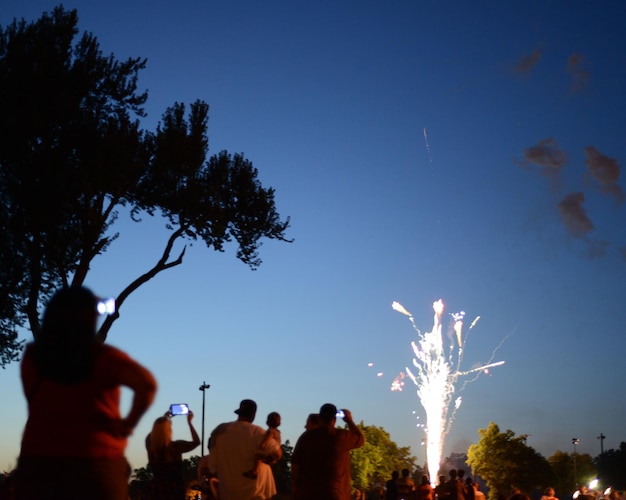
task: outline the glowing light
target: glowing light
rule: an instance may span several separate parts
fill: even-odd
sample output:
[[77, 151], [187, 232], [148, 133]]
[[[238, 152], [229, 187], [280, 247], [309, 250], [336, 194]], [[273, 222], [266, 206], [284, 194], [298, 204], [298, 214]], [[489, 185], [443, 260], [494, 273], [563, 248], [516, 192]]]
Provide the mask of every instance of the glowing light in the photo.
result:
[[375, 363], [369, 362], [367, 366], [370, 367], [372, 367], [374, 364]]
[[439, 300], [433, 303], [433, 308], [435, 312], [436, 316], [441, 317], [442, 312], [443, 314], [444, 306], [443, 302], [440, 298]]
[[377, 377], [381, 377], [383, 376], [383, 372], [378, 372], [377, 375]]
[[392, 308], [396, 311], [401, 313], [409, 317], [412, 317], [412, 314], [405, 309], [399, 302], [394, 301], [393, 303], [392, 301]]
[[405, 378], [405, 375], [402, 371], [392, 382], [391, 387], [391, 391], [398, 392], [402, 392], [405, 383], [404, 383], [403, 379]]
[[107, 314], [110, 315], [114, 314], [116, 309], [116, 303], [114, 298], [110, 297], [110, 298], [99, 299], [96, 306], [97, 312], [101, 315]]
[[[451, 408], [456, 383], [459, 377], [475, 373], [474, 381], [483, 372], [488, 372], [489, 368], [502, 365], [504, 361], [492, 363], [491, 358], [487, 364], [465, 371], [460, 370], [464, 345], [467, 340], [467, 334], [464, 339], [462, 333], [464, 311], [450, 315], [454, 321], [453, 328], [456, 335], [457, 345], [451, 344], [448, 348], [443, 345], [441, 318], [444, 310], [444, 304], [441, 299], [433, 303], [434, 317], [432, 331], [423, 333], [416, 327], [412, 315], [398, 302], [391, 303], [393, 309], [407, 316], [418, 335], [417, 340], [410, 343], [414, 354], [413, 363], [415, 373], [406, 367], [406, 375], [417, 387], [417, 394], [426, 414], [425, 440], [428, 469], [432, 478], [438, 477], [445, 437], [450, 429], [456, 411], [461, 405], [461, 396], [455, 399], [450, 419], [447, 414]], [[391, 391], [403, 391], [405, 374], [403, 371], [392, 383]], [[470, 326], [471, 330], [480, 317], [477, 317]]]

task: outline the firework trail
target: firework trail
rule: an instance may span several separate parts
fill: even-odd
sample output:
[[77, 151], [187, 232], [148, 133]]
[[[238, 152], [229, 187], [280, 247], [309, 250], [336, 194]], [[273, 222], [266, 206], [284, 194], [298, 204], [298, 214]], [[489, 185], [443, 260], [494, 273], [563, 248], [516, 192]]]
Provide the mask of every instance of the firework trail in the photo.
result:
[[425, 143], [426, 149], [428, 154], [429, 162], [432, 163], [432, 159], [430, 149], [428, 140], [427, 131], [425, 127], [423, 128], [423, 132]]
[[[452, 314], [453, 324], [448, 336], [450, 343], [444, 348], [441, 319], [445, 305], [441, 299], [433, 303], [434, 315], [433, 329], [429, 332], [423, 333], [416, 327], [412, 314], [396, 301], [391, 304], [393, 309], [407, 316], [418, 335], [417, 340], [411, 342], [414, 355], [413, 361], [414, 371], [406, 367], [407, 375], [417, 387], [417, 394], [426, 413], [426, 450], [428, 470], [432, 479], [438, 477], [445, 436], [449, 430], [455, 414], [461, 403], [461, 398], [457, 397], [451, 410], [451, 416], [448, 420], [456, 383], [459, 377], [475, 373], [479, 375], [490, 368], [504, 364], [504, 361], [492, 362], [492, 358], [487, 364], [465, 371], [460, 370], [464, 346], [467, 341], [462, 332], [464, 312]], [[404, 373], [392, 382], [392, 390], [402, 390]], [[478, 316], [471, 324], [468, 332], [474, 327], [479, 318]]]

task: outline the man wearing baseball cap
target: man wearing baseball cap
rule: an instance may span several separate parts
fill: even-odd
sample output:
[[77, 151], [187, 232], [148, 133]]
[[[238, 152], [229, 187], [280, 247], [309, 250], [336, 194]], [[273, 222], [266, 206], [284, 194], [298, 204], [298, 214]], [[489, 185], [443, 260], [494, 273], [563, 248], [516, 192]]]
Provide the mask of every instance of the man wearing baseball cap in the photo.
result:
[[226, 500], [266, 500], [272, 498], [276, 493], [275, 483], [270, 466], [264, 462], [259, 465], [257, 479], [246, 477], [243, 473], [252, 468], [254, 461], [254, 456], [258, 451], [266, 432], [262, 427], [253, 424], [257, 409], [257, 403], [250, 399], [243, 399], [235, 413], [239, 416], [235, 421], [218, 425], [211, 434], [210, 441], [210, 453], [208, 459], [210, 472], [218, 477], [220, 498]]
[[[350, 410], [344, 409], [338, 412], [335, 405], [328, 403], [321, 406], [319, 414], [319, 426], [304, 432], [297, 441], [291, 458], [292, 474], [294, 489], [294, 500], [349, 500], [351, 496], [350, 450], [361, 447], [365, 441], [362, 431], [354, 422]], [[338, 415], [342, 418], [347, 425], [347, 429], [335, 429], [336, 419]]]

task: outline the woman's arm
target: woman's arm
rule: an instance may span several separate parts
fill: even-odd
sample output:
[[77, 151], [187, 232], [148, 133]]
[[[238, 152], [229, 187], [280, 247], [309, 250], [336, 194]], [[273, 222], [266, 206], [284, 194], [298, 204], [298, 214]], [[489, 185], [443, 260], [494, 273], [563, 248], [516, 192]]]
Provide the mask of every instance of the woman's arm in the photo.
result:
[[192, 450], [196, 448], [200, 443], [200, 438], [192, 423], [193, 416], [193, 412], [190, 411], [187, 416], [189, 426], [192, 437], [192, 441], [187, 441], [179, 440], [175, 441], [177, 448], [180, 453], [184, 453]]
[[142, 417], [153, 402], [157, 388], [157, 384], [156, 380], [150, 371], [126, 355], [122, 351], [118, 351], [118, 359], [113, 368], [117, 371], [116, 376], [117, 384], [127, 387], [133, 391], [131, 407], [127, 415], [121, 421], [117, 433], [124, 436], [130, 435]]

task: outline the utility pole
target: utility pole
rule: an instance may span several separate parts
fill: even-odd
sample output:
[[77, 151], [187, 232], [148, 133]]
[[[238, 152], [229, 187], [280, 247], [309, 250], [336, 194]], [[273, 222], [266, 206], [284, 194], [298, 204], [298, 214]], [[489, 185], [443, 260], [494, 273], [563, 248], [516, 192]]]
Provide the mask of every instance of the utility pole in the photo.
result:
[[210, 388], [210, 385], [203, 381], [203, 384], [198, 389], [203, 392], [202, 401], [202, 422], [201, 431], [202, 435], [201, 448], [201, 456], [205, 455], [204, 454], [204, 448], [205, 444], [204, 440], [205, 434], [205, 390]]
[[575, 488], [578, 488], [576, 464], [576, 445], [578, 445], [580, 441], [578, 438], [573, 438], [572, 441], [574, 451], [573, 454], [574, 475], [574, 478]]
[[602, 432], [601, 434], [596, 438], [600, 440], [601, 451], [601, 455], [603, 455], [604, 452], [603, 447], [603, 442], [606, 437]]

